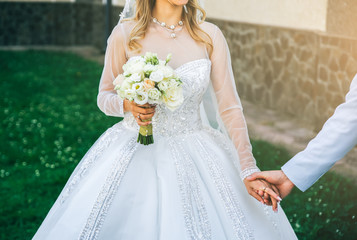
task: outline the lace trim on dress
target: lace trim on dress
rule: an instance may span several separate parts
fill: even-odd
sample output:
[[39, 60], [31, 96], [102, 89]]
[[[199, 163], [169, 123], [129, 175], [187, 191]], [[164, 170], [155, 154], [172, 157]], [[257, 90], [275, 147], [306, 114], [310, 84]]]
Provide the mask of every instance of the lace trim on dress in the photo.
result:
[[260, 169], [258, 167], [254, 166], [255, 167], [250, 167], [243, 170], [243, 172], [242, 170], [240, 174], [242, 181], [247, 177], [256, 172], [260, 172]]

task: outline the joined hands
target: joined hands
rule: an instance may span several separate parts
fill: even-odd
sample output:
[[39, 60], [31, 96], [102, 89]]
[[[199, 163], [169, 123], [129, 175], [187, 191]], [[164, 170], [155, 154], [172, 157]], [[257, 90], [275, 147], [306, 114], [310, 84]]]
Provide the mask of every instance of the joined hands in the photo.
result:
[[[268, 205], [272, 205], [274, 211], [277, 211], [277, 202], [279, 202], [284, 198], [290, 193], [294, 186], [294, 185], [288, 178], [284, 173], [284, 172], [280, 170], [275, 170], [277, 171], [272, 171], [256, 172], [244, 179], [244, 184], [245, 184], [249, 194], [255, 198], [259, 201]], [[262, 181], [260, 183], [256, 181]], [[264, 200], [268, 199], [268, 201]], [[264, 202], [260, 201], [263, 200]]]

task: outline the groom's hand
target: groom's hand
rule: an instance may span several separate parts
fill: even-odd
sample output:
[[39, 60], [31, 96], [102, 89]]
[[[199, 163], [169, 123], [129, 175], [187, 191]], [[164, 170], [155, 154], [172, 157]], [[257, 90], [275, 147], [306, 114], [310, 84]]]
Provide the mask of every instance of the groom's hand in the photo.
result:
[[283, 171], [279, 170], [275, 171], [268, 171], [258, 172], [254, 173], [248, 177], [246, 179], [250, 181], [253, 181], [257, 179], [263, 179], [270, 183], [275, 185], [278, 189], [282, 198], [284, 198], [290, 193], [294, 186], [294, 185], [288, 178], [284, 173]]

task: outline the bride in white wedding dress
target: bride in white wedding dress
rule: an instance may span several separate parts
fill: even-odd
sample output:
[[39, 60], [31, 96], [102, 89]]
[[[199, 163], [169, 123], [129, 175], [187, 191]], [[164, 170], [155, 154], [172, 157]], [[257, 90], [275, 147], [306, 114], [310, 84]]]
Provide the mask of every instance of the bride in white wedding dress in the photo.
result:
[[[122, 19], [114, 29], [108, 40], [104, 68], [100, 82], [97, 106], [107, 115], [125, 118], [107, 130], [95, 143], [79, 163], [33, 239], [47, 239], [52, 240], [81, 239], [168, 240], [199, 239], [203, 240], [264, 239], [297, 239], [281, 207], [277, 213], [249, 195], [247, 191], [262, 201], [260, 188], [275, 188], [262, 180], [250, 182], [242, 180], [258, 170], [253, 156], [241, 105], [237, 93], [231, 67], [230, 55], [224, 36], [216, 25], [198, 20], [204, 18], [204, 13], [197, 0], [141, 0], [127, 1]], [[172, 112], [162, 105], [147, 108], [119, 98], [114, 90], [113, 81], [123, 71], [122, 66], [130, 59], [145, 54], [146, 51], [156, 53], [163, 60], [169, 52], [173, 55], [170, 64], [183, 82], [184, 102], [179, 108]], [[151, 118], [155, 143], [147, 146], [136, 143], [139, 125], [146, 125], [143, 120]]]

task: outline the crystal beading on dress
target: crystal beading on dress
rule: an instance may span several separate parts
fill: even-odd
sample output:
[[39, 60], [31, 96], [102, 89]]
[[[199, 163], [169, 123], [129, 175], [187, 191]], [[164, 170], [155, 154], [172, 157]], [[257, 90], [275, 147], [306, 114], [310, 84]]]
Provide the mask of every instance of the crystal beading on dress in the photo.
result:
[[[181, 196], [184, 218], [187, 232], [192, 240], [211, 240], [211, 227], [208, 218], [207, 212], [201, 192], [198, 181], [198, 177], [194, 169], [194, 161], [182, 146], [183, 139], [175, 140], [170, 138], [169, 144], [172, 149], [172, 155], [176, 168], [177, 179]], [[192, 211], [192, 209], [197, 209], [196, 211]], [[191, 201], [193, 197], [194, 201]]]
[[136, 138], [132, 138], [121, 152], [121, 155], [118, 156], [116, 161], [111, 168], [112, 169], [106, 180], [104, 185], [93, 207], [89, 217], [79, 238], [79, 240], [94, 240], [98, 239], [98, 235], [104, 222], [106, 216], [111, 205], [118, 188], [132, 158], [138, 146], [136, 143]]

